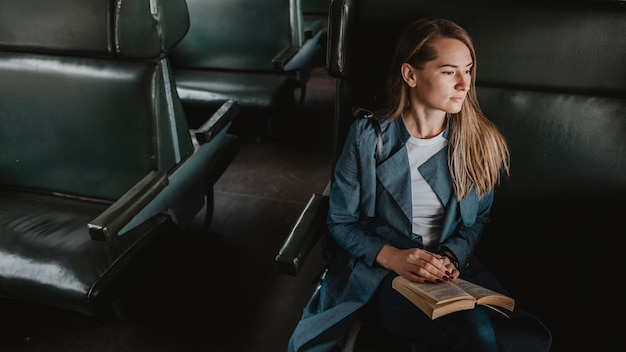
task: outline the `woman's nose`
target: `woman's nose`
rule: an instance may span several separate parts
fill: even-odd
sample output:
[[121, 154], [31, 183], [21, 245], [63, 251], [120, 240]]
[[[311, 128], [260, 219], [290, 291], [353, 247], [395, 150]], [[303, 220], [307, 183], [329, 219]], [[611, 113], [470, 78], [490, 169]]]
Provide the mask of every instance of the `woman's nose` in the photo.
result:
[[467, 75], [459, 75], [460, 78], [457, 83], [456, 87], [458, 90], [462, 90], [465, 91], [469, 90], [470, 80], [471, 78]]

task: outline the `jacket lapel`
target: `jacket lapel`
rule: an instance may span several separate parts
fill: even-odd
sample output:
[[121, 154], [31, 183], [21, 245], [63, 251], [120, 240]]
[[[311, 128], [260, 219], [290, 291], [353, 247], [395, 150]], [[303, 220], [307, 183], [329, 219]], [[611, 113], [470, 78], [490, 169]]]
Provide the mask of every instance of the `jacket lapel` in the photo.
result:
[[411, 181], [408, 163], [408, 159], [405, 145], [378, 166], [377, 171], [377, 179], [395, 201], [406, 217], [410, 222], [412, 216], [411, 199]]
[[[377, 177], [379, 181], [396, 202], [408, 220], [412, 222], [411, 178], [406, 143], [410, 136], [404, 124], [402, 117], [395, 119], [390, 127], [389, 132], [393, 131], [391, 140], [387, 141], [393, 146], [386, 145], [383, 149], [383, 161], [377, 168]], [[447, 206], [452, 192], [450, 176], [447, 166], [447, 148], [444, 148], [419, 167], [419, 170], [437, 195], [444, 206]], [[444, 135], [447, 140], [449, 131], [449, 120]], [[385, 157], [388, 153], [391, 153], [385, 160]]]
[[443, 206], [446, 207], [452, 193], [451, 180], [448, 167], [447, 166], [447, 152], [448, 148], [446, 147], [439, 151], [431, 158], [418, 167], [418, 169], [438, 197]]

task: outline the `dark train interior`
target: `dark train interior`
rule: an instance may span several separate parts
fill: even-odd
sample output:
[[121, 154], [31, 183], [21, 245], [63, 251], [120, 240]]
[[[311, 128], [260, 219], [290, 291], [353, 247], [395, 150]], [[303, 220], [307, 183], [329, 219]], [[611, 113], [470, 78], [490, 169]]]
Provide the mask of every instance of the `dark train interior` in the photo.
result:
[[[380, 93], [395, 38], [404, 24], [418, 17], [445, 17], [460, 23], [473, 38], [478, 62], [476, 89], [481, 108], [505, 136], [511, 152], [511, 176], [496, 186], [492, 217], [475, 252], [494, 273], [517, 303], [541, 318], [552, 334], [552, 352], [618, 350], [624, 310], [619, 282], [625, 249], [626, 141], [626, 2], [615, 0], [537, 1], [437, 0], [0, 0], [0, 309], [2, 313], [0, 352], [134, 351], [283, 352], [327, 264], [326, 202], [332, 173], [357, 107], [380, 109]], [[368, 320], [359, 318], [334, 352], [410, 351], [409, 346]]]

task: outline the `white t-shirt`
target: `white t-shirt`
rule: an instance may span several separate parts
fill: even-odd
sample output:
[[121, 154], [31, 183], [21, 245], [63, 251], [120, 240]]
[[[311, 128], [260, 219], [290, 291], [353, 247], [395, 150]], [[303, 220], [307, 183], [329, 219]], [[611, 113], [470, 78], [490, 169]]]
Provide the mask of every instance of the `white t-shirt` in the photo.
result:
[[443, 136], [443, 132], [438, 135], [429, 139], [420, 139], [411, 136], [407, 142], [407, 148], [410, 166], [411, 174], [412, 210], [412, 231], [416, 234], [421, 235], [425, 248], [429, 249], [437, 246], [441, 234], [440, 232], [444, 211], [442, 204], [430, 186], [419, 172], [418, 167], [447, 145], [447, 141]]

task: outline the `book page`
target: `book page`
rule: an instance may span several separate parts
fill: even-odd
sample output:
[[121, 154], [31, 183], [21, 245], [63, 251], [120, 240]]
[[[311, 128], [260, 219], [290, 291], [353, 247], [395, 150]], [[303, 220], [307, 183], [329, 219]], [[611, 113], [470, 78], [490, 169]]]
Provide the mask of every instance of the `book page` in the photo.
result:
[[510, 318], [510, 316], [505, 312], [497, 307], [497, 306], [489, 304], [485, 304], [481, 306], [483, 306], [487, 307], [497, 312], [507, 318]]
[[475, 297], [479, 304], [487, 304], [496, 305], [506, 309], [513, 312], [514, 306], [514, 299], [498, 292], [492, 290], [459, 278], [454, 280], [455, 284], [468, 293]]
[[437, 284], [425, 284], [413, 282], [402, 277], [399, 276], [393, 280], [398, 280], [398, 282], [410, 288], [418, 294], [429, 299], [434, 303], [439, 304], [464, 299], [475, 300], [472, 296], [451, 282], [445, 282]]

